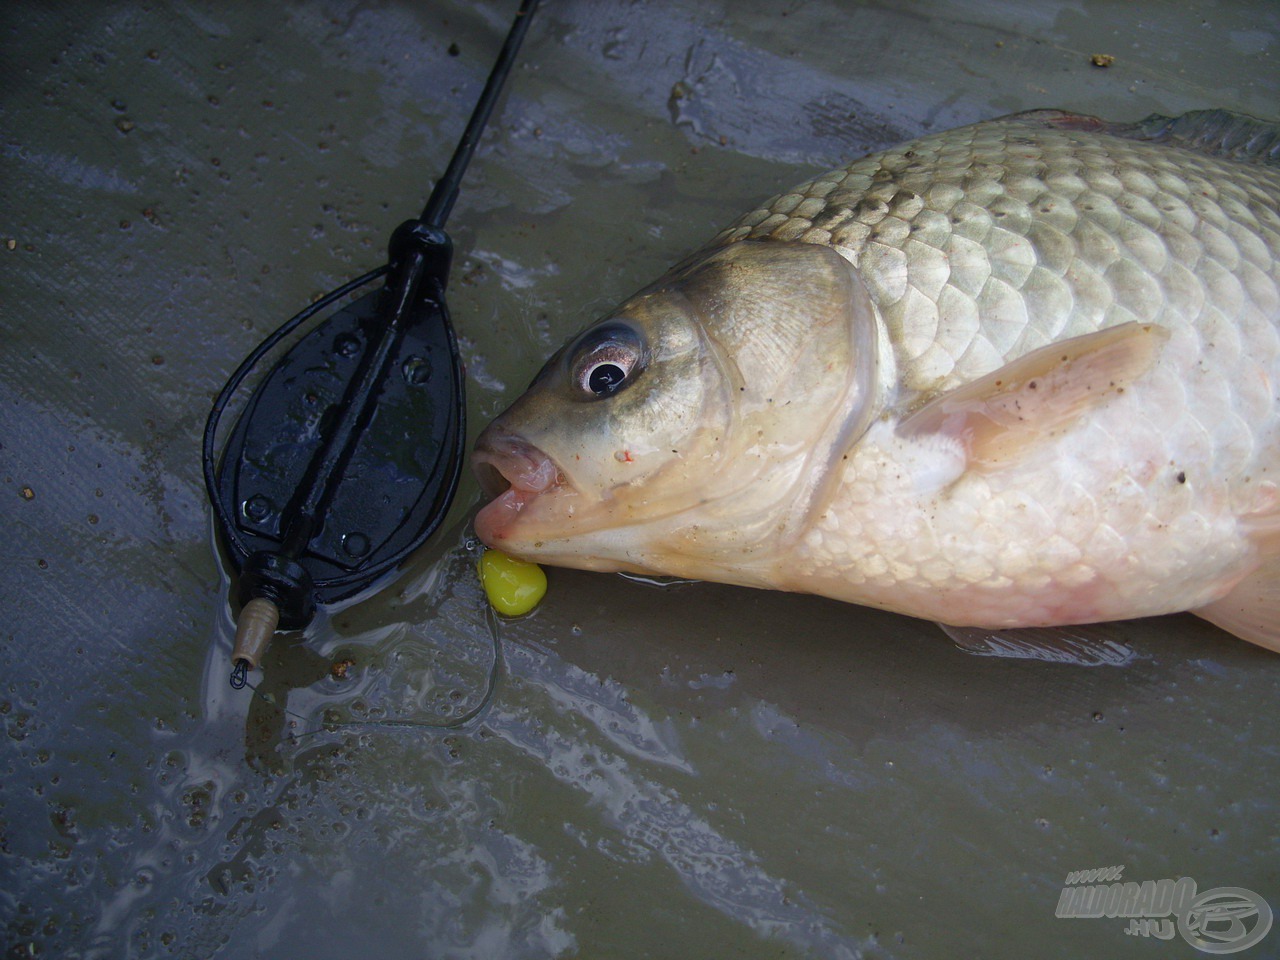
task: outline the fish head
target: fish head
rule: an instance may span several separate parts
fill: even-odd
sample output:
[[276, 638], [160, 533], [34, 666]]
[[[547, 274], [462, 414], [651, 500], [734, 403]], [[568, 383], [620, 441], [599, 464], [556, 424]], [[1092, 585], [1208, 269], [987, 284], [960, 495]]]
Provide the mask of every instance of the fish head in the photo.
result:
[[875, 311], [853, 267], [830, 247], [804, 243], [741, 241], [692, 258], [576, 336], [549, 360], [524, 394], [481, 433], [472, 462], [490, 502], [476, 517], [476, 531], [485, 544], [526, 559], [569, 567], [749, 582], [829, 473], [833, 450], [873, 414], [877, 348]]

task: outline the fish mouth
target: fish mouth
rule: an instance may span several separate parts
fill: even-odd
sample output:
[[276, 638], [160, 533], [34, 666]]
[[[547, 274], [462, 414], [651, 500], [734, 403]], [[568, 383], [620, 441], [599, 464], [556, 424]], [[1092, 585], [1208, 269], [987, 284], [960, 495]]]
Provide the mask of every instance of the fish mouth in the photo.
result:
[[476, 533], [487, 546], [500, 548], [511, 535], [511, 528], [528, 505], [540, 495], [564, 484], [565, 478], [552, 459], [535, 446], [516, 435], [490, 426], [481, 435], [472, 454], [472, 467], [483, 492], [491, 500], [477, 515], [475, 522]]

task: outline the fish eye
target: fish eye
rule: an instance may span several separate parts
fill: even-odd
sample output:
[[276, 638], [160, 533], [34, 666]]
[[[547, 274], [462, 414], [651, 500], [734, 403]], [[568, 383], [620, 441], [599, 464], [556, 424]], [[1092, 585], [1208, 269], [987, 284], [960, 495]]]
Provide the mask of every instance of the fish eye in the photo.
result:
[[638, 333], [632, 328], [616, 324], [609, 324], [587, 332], [572, 353], [571, 374], [573, 384], [589, 398], [607, 398], [621, 390], [638, 371], [643, 359], [643, 349]]
[[605, 396], [612, 394], [619, 387], [629, 371], [619, 364], [603, 361], [592, 366], [586, 375], [587, 386], [594, 395]]

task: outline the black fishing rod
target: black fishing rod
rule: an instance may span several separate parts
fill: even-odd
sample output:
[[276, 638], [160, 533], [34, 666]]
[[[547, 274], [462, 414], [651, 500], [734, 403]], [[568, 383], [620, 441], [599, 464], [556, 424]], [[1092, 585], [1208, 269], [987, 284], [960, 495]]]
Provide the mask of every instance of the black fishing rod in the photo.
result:
[[[421, 215], [398, 226], [388, 242], [388, 263], [334, 290], [287, 321], [243, 360], [214, 401], [203, 436], [203, 468], [206, 487], [222, 541], [237, 569], [240, 610], [232, 659], [231, 685], [242, 688], [276, 630], [301, 630], [311, 621], [318, 606], [352, 597], [395, 568], [437, 530], [453, 500], [464, 458], [465, 400], [463, 371], [445, 297], [453, 247], [444, 225], [458, 197], [460, 182], [511, 69], [539, 0], [523, 0], [484, 88], [446, 170], [435, 185]], [[252, 393], [219, 458], [217, 444], [220, 421], [241, 384], [268, 354], [312, 317], [385, 275], [385, 285], [340, 309], [302, 337], [267, 372]]]

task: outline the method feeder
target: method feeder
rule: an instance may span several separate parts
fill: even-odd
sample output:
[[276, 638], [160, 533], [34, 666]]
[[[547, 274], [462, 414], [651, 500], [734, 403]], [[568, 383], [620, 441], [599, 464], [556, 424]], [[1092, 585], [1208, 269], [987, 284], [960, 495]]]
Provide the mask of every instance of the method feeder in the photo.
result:
[[[233, 656], [232, 686], [242, 688], [276, 630], [303, 630], [319, 606], [350, 598], [396, 567], [437, 529], [453, 500], [463, 460], [465, 435], [464, 376], [445, 298], [453, 245], [443, 226], [457, 198], [460, 181], [512, 65], [539, 0], [524, 0], [444, 175], [436, 184], [420, 217], [403, 222], [389, 238], [388, 263], [334, 290], [293, 317], [263, 341], [236, 370], [216, 398], [204, 431], [203, 466], [206, 487], [223, 543], [238, 571], [239, 614]], [[237, 389], [268, 353], [311, 317], [385, 275], [385, 284], [333, 313], [297, 341], [261, 379], [229, 436], [219, 462], [216, 445], [220, 421]]]

